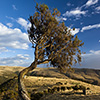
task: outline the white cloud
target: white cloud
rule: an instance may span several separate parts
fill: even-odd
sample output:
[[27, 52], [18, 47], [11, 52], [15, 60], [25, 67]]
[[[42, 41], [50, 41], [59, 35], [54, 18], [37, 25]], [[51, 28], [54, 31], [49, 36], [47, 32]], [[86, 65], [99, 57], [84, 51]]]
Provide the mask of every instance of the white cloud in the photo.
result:
[[14, 26], [13, 25], [12, 23], [7, 23], [6, 25], [10, 27]]
[[62, 18], [62, 20], [66, 21], [68, 19], [66, 18]]
[[87, 54], [82, 54], [82, 59], [83, 59], [81, 64], [83, 65], [80, 67], [87, 68], [100, 69], [100, 50], [95, 51], [93, 50], [89, 50], [91, 51]]
[[64, 17], [58, 17], [60, 18], [56, 17], [57, 21], [66, 21], [68, 19]]
[[29, 59], [29, 55], [27, 54], [21, 55], [23, 54], [17, 54], [16, 58], [20, 58], [22, 60], [28, 60]]
[[8, 52], [9, 50], [4, 47], [0, 47], [0, 53], [3, 52]]
[[90, 50], [88, 54], [82, 54], [83, 57], [88, 57], [96, 55], [100, 55], [100, 50], [94, 51], [95, 50]]
[[68, 3], [65, 5], [70, 6], [71, 6], [71, 3]]
[[98, 55], [100, 54], [100, 50], [96, 51], [92, 50], [90, 50], [90, 52], [93, 56], [93, 54]]
[[66, 5], [70, 7], [70, 6], [74, 6], [74, 4], [71, 4], [69, 1]]
[[68, 17], [72, 16], [81, 17], [79, 16], [84, 15], [88, 12], [87, 11], [83, 11], [78, 7], [76, 8], [75, 9], [70, 11], [65, 11], [67, 12], [62, 15], [64, 16], [68, 16]]
[[82, 25], [84, 23], [82, 22], [79, 24]]
[[7, 17], [5, 18], [11, 19], [12, 21], [16, 20], [12, 17], [5, 16]]
[[27, 34], [22, 32], [20, 29], [16, 28], [12, 29], [13, 28], [9, 28], [1, 23], [0, 24], [0, 48], [3, 47], [7, 48], [5, 47], [7, 47], [19, 49], [28, 49], [28, 42], [29, 44], [28, 35]]
[[[85, 7], [86, 8], [92, 5], [97, 4], [99, 0], [88, 0], [85, 4], [79, 7], [72, 9], [74, 10], [66, 11], [63, 15], [63, 16], [74, 17], [72, 16], [76, 17], [76, 21], [78, 18], [79, 20], [82, 15], [86, 15], [88, 11], [89, 10], [81, 10]], [[67, 3], [67, 6], [73, 6], [69, 3]], [[100, 8], [99, 6], [98, 8], [95, 8], [99, 10]]]
[[95, 8], [97, 11], [100, 11], [100, 6], [99, 6]]
[[29, 66], [30, 64], [29, 59], [29, 55], [27, 54], [22, 54], [24, 55], [20, 54], [15, 55], [17, 56], [10, 57], [0, 58], [0, 65], [14, 66]]
[[70, 6], [74, 6], [75, 5], [69, 2], [66, 4], [66, 5], [70, 7]]
[[[88, 10], [81, 10], [84, 8], [85, 6], [85, 8], [98, 3], [99, 0], [88, 0], [85, 4], [79, 7], [72, 9], [74, 10], [66, 11], [63, 15], [63, 16], [74, 17], [72, 16], [76, 17], [76, 20], [80, 19], [80, 18], [83, 14], [85, 16], [87, 14]], [[67, 3], [67, 6], [71, 6], [71, 4], [69, 3]], [[99, 11], [100, 7], [97, 8]]]
[[30, 27], [31, 27], [31, 23], [30, 23], [24, 19], [22, 18], [18, 18], [17, 23], [19, 23], [23, 28], [24, 26], [25, 31], [26, 30]]
[[95, 4], [98, 3], [98, 0], [88, 0], [85, 5], [86, 7], [87, 5], [87, 7]]
[[96, 10], [95, 13], [100, 13], [100, 6], [99, 6], [94, 9]]
[[12, 5], [13, 9], [16, 10], [17, 10], [17, 9], [15, 5]]
[[100, 43], [100, 40], [99, 41]]
[[79, 28], [75, 28], [75, 30], [71, 29], [71, 34], [74, 35], [78, 33], [80, 29]]
[[81, 30], [81, 32], [86, 31], [84, 30], [89, 30], [95, 28], [100, 28], [100, 24], [96, 24], [94, 25], [84, 26]]

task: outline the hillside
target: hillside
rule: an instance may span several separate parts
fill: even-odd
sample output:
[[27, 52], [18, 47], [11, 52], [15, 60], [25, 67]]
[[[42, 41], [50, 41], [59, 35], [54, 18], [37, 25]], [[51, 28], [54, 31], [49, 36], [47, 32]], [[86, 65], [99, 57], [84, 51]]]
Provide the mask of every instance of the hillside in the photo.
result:
[[0, 66], [0, 84], [1, 84], [10, 79], [17, 75], [18, 75], [19, 71], [20, 71], [26, 67], [18, 67], [4, 66]]
[[[26, 78], [25, 76], [24, 82], [29, 94], [31, 98], [31, 100], [100, 100], [100, 86], [93, 85], [83, 82], [75, 80], [69, 79], [58, 78], [42, 77], [27, 76]], [[17, 77], [15, 77], [7, 81], [1, 85], [0, 86], [0, 100], [20, 100], [18, 94], [18, 86]], [[82, 89], [78, 89], [78, 91], [77, 88], [79, 88], [80, 85], [82, 87], [88, 89], [87, 95], [83, 94], [83, 90]], [[54, 89], [58, 89], [56, 90], [54, 92]], [[75, 88], [76, 86], [76, 89]]]
[[[98, 79], [98, 84], [99, 82], [100, 71], [99, 70], [85, 69], [75, 69], [75, 73], [67, 73], [67, 75], [61, 74], [57, 69], [53, 68], [37, 68], [29, 73], [28, 72], [28, 76], [25, 77], [24, 80], [25, 85], [31, 98], [31, 100], [66, 100], [100, 100], [100, 86], [93, 85], [88, 83], [76, 80], [71, 79], [68, 77], [72, 77], [75, 78], [75, 77], [80, 79], [81, 78], [94, 80], [95, 79], [93, 78]], [[1, 66], [0, 69], [0, 81], [2, 84], [0, 86], [0, 100], [20, 100], [18, 95], [18, 91], [17, 76], [19, 72], [20, 71], [25, 67], [11, 67]], [[83, 90], [86, 89], [88, 90], [87, 94], [83, 94]], [[2, 80], [3, 80], [4, 83], [2, 83]], [[32, 76], [29, 76], [30, 75]], [[58, 90], [55, 90], [56, 89]]]
[[62, 74], [55, 68], [37, 68], [37, 69], [29, 73], [31, 74], [28, 75], [35, 76], [39, 76], [48, 77], [46, 76], [50, 77], [63, 78], [72, 78], [73, 79], [82, 81], [96, 85], [100, 85], [100, 70], [90, 69], [79, 69], [75, 68], [74, 71], [75, 72], [67, 72], [66, 74]]
[[[100, 70], [90, 69], [73, 69], [76, 71], [72, 73], [73, 72], [67, 72], [66, 74], [62, 74], [55, 68], [37, 68], [34, 70], [29, 73], [28, 72], [28, 76], [38, 76], [49, 77], [64, 78], [71, 78], [73, 79], [82, 81], [90, 83], [95, 85], [99, 85], [100, 87]], [[19, 71], [20, 71], [26, 67], [14, 67], [4, 66], [0, 66], [0, 84], [4, 82], [9, 79], [14, 78], [12, 77], [18, 75]]]

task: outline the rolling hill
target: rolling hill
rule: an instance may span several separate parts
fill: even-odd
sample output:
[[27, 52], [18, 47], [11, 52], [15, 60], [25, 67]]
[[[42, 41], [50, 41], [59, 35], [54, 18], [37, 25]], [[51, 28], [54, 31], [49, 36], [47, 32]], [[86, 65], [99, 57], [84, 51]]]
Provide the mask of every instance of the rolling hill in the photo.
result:
[[[75, 69], [75, 72], [73, 73], [67, 72], [66, 74], [62, 74], [55, 68], [37, 68], [33, 71], [32, 71], [29, 73], [27, 75], [24, 79], [24, 83], [29, 94], [31, 98], [31, 100], [66, 100], [86, 100], [100, 100], [100, 86], [96, 86], [99, 85], [100, 77], [100, 70], [86, 69]], [[14, 67], [4, 66], [0, 66], [0, 84], [1, 82], [0, 89], [0, 100], [20, 100], [18, 95], [18, 91], [17, 76], [19, 72], [20, 71], [26, 67]], [[73, 90], [76, 86], [80, 87], [84, 87], [87, 89], [89, 89], [87, 95], [84, 95], [82, 90]], [[60, 90], [56, 92], [53, 93], [51, 90], [53, 90], [55, 87], [60, 89], [64, 89], [65, 90]], [[96, 85], [91, 85], [95, 83]], [[91, 83], [92, 81], [92, 84], [88, 84]], [[76, 80], [73, 80], [74, 78]], [[73, 79], [71, 79], [72, 77]], [[84, 82], [85, 81], [87, 82]], [[95, 82], [96, 80], [96, 83]]]
[[[31, 76], [38, 76], [49, 77], [64, 78], [71, 78], [73, 79], [82, 81], [96, 85], [99, 85], [100, 87], [100, 70], [90, 69], [79, 69], [75, 68], [74, 70], [76, 71], [72, 72], [67, 72], [66, 74], [62, 74], [55, 68], [50, 67], [46, 68], [37, 68], [32, 71], [26, 75]], [[7, 80], [11, 78], [14, 78], [12, 77], [18, 75], [19, 71], [20, 71], [26, 67], [16, 67], [4, 66], [0, 66], [0, 84], [1, 84]]]
[[31, 71], [29, 75], [32, 76], [38, 76], [49, 77], [64, 78], [69, 78], [82, 81], [96, 85], [99, 85], [100, 87], [100, 70], [90, 69], [79, 69], [75, 68], [74, 71], [75, 72], [67, 72], [66, 74], [62, 73], [62, 74], [55, 68], [37, 68], [36, 70], [32, 71]]

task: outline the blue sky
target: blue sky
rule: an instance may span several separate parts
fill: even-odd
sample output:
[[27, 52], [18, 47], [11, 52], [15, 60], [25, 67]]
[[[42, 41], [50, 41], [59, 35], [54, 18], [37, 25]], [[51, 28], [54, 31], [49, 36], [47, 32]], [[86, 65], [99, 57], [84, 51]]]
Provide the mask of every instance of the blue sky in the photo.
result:
[[[35, 7], [36, 3], [32, 0], [0, 0], [0, 65], [17, 66], [29, 66], [34, 59], [34, 52], [32, 48], [30, 47], [32, 46], [28, 39], [27, 30], [28, 27], [30, 27], [30, 24], [28, 20], [29, 16], [34, 14], [35, 10]], [[36, 0], [36, 2], [40, 3], [44, 3], [48, 5], [51, 10], [54, 8], [56, 8], [61, 12], [61, 16], [57, 20], [64, 21], [66, 26], [71, 28], [75, 27], [76, 28], [75, 31], [72, 31], [73, 36], [74, 35], [78, 35], [79, 39], [80, 39], [84, 42], [84, 46], [80, 49], [83, 51], [87, 53], [86, 54], [82, 54], [82, 60], [81, 67], [78, 63], [76, 66], [73, 67], [84, 68], [91, 68], [100, 69], [100, 0]]]

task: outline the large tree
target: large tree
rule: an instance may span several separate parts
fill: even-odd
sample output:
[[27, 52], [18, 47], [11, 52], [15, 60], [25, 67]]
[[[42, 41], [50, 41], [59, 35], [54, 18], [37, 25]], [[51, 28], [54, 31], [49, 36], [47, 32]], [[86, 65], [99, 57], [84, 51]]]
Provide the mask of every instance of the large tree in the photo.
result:
[[33, 16], [30, 16], [29, 20], [31, 24], [31, 26], [29, 30], [28, 31], [29, 39], [32, 44], [32, 46], [34, 49], [34, 53], [35, 57], [34, 60], [31, 65], [20, 72], [18, 78], [19, 93], [22, 100], [30, 100], [28, 93], [25, 88], [23, 81], [24, 78], [23, 78], [25, 74], [26, 74], [30, 71], [36, 68], [38, 64], [49, 63], [55, 67], [57, 67], [61, 70], [65, 71], [66, 69], [71, 68], [71, 67], [74, 63], [81, 62], [81, 52], [79, 48], [79, 47], [83, 45], [82, 41], [77, 38], [79, 37], [71, 35], [71, 29], [67, 28], [64, 23], [65, 22], [58, 21], [59, 16], [60, 18], [60, 13], [57, 9], [49, 10], [48, 6], [44, 4], [40, 4], [39, 6], [37, 3], [36, 7], [36, 11]]

